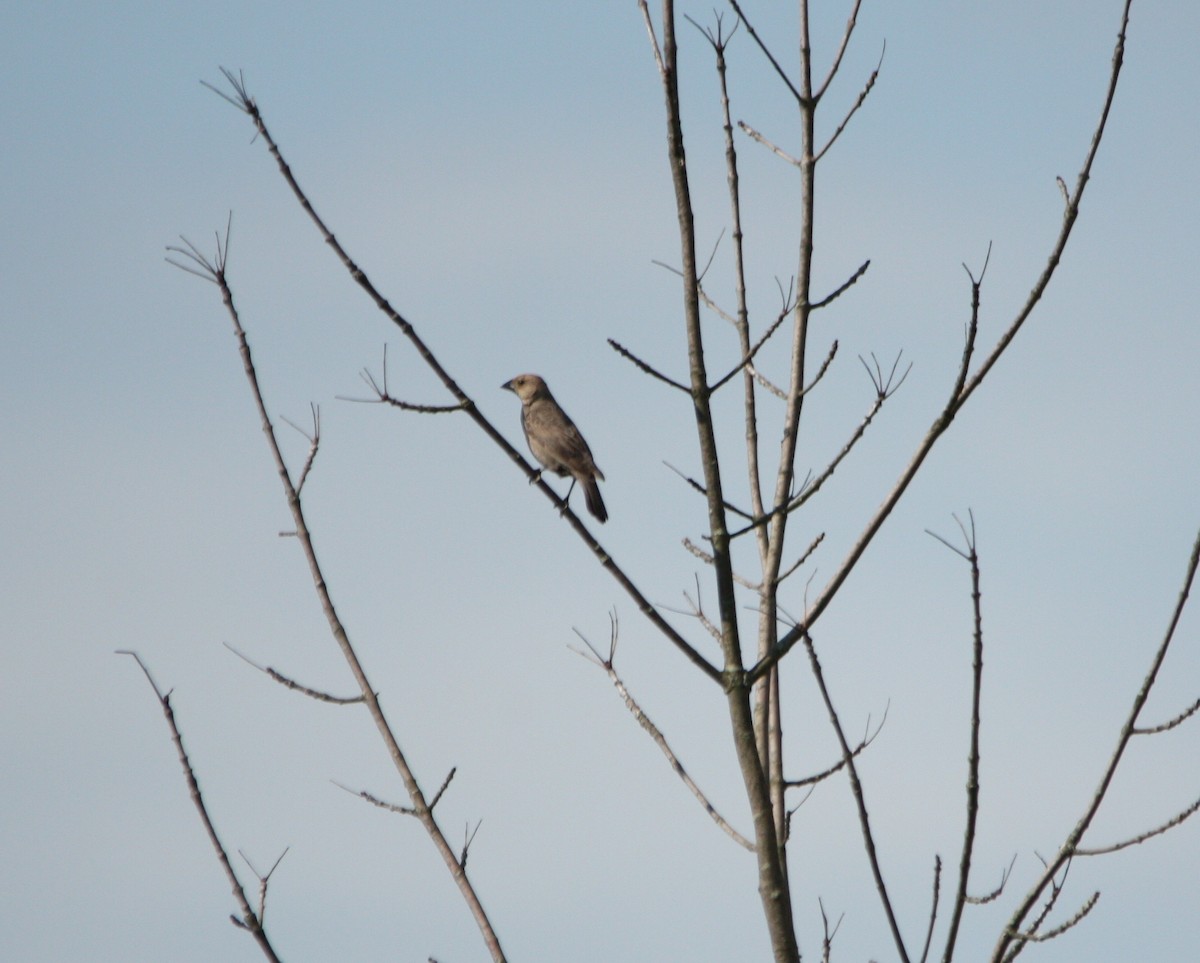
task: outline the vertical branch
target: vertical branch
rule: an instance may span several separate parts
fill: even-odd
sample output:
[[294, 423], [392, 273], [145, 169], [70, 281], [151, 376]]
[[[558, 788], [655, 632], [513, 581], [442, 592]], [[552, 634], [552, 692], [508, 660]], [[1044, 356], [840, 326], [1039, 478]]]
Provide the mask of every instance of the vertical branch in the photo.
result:
[[[730, 211], [736, 309], [734, 321], [741, 357], [745, 359], [752, 356], [746, 282], [738, 164], [730, 106], [725, 51], [732, 34], [724, 35], [719, 17], [716, 30], [704, 31], [715, 53], [720, 95]], [[786, 818], [785, 787], [782, 765], [782, 739], [778, 708], [778, 677], [773, 675], [754, 686], [754, 725], [761, 765], [766, 772], [783, 874], [786, 879]], [[752, 514], [756, 519], [764, 516], [760, 467], [755, 376], [747, 363], [743, 368], [743, 402], [748, 482]], [[757, 658], [765, 656], [774, 645], [777, 637], [776, 589], [764, 579], [759, 594], [759, 631]], [[754, 528], [762, 569], [767, 569], [770, 538], [767, 525], [758, 525]]]
[[[677, 43], [673, 0], [662, 0], [660, 73], [665, 99], [669, 164], [676, 200], [683, 284], [683, 303], [693, 409], [706, 489], [720, 622], [720, 642], [724, 659], [724, 682], [734, 744], [754, 823], [760, 894], [775, 959], [780, 963], [795, 963], [799, 958], [786, 875], [779, 859], [779, 845], [772, 811], [768, 782], [759, 756], [740, 642], [729, 533], [726, 523], [721, 474], [712, 419], [702, 337], [694, 220], [687, 172], [678, 84]], [[646, 0], [638, 0], [644, 17], [649, 20]]]
[[956, 517], [965, 542], [966, 550], [957, 548], [938, 535], [933, 536], [969, 563], [971, 571], [973, 616], [973, 682], [967, 781], [966, 820], [955, 899], [950, 916], [943, 963], [952, 963], [959, 925], [967, 900], [967, 888], [975, 838], [979, 804], [979, 762], [980, 705], [983, 662], [983, 645], [980, 574], [975, 525], [973, 513], [969, 512], [970, 532]]

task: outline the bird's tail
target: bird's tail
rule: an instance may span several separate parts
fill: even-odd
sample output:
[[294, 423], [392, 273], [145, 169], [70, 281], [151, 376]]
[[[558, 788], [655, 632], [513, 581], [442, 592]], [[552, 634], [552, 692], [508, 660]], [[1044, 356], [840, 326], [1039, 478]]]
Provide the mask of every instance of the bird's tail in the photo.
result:
[[588, 510], [600, 523], [607, 522], [608, 514], [599, 490], [598, 483], [594, 477], [586, 477], [580, 481], [584, 487], [586, 503]]

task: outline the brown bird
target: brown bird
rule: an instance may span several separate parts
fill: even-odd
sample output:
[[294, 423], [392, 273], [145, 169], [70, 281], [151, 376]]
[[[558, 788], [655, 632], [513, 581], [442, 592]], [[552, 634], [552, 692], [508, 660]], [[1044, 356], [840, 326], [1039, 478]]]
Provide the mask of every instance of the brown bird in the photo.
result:
[[603, 524], [608, 516], [596, 480], [604, 480], [604, 475], [594, 462], [590, 449], [575, 425], [557, 403], [542, 378], [534, 374], [520, 374], [500, 387], [514, 392], [522, 401], [522, 427], [531, 452], [542, 466], [562, 477], [572, 476], [572, 482], [564, 502], [564, 508], [577, 481], [583, 486], [588, 511]]

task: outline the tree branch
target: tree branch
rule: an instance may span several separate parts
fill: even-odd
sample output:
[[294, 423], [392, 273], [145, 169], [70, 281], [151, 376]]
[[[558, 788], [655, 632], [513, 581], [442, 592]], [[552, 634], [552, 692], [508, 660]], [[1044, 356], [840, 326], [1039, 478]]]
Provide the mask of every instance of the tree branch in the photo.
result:
[[210, 816], [193, 769], [188, 758], [170, 701], [170, 692], [164, 694], [153, 678], [148, 668], [136, 652], [129, 650], [117, 650], [117, 654], [129, 655], [136, 661], [156, 695], [168, 724], [180, 763], [183, 769], [193, 803], [196, 807], [207, 835], [230, 884], [233, 895], [241, 910], [241, 917], [231, 915], [231, 920], [238, 926], [251, 934], [265, 957], [273, 962], [279, 960], [263, 927], [262, 916], [253, 909], [232, 866], [226, 850], [217, 833]]

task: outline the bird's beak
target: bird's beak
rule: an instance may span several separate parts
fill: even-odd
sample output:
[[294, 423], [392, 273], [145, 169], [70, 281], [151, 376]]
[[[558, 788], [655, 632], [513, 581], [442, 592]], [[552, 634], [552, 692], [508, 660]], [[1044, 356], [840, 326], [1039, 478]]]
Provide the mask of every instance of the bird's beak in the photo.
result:
[[515, 389], [511, 380], [500, 386], [502, 390], [506, 389], [515, 392]]

